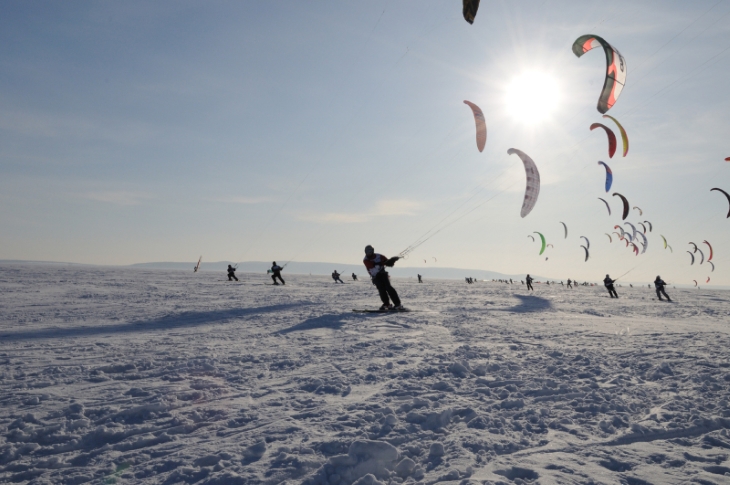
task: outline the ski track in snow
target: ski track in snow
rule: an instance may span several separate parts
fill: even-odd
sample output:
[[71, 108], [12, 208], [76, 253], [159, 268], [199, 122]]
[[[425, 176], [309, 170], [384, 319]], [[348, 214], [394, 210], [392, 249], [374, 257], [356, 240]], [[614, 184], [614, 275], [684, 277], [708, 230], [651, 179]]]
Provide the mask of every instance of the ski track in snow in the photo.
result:
[[667, 290], [677, 303], [658, 302], [652, 289], [618, 287], [619, 300], [610, 300], [604, 288], [536, 285], [532, 294], [524, 286], [484, 282], [393, 280], [406, 306], [428, 312], [389, 314], [354, 314], [350, 309], [378, 307], [377, 290], [367, 281], [336, 285], [326, 276], [285, 275], [287, 286], [264, 286], [267, 276], [243, 274], [239, 283], [225, 281], [225, 274], [86, 267], [44, 267], [7, 264], [0, 267], [0, 482], [41, 484], [130, 483], [369, 485], [404, 483], [504, 484], [730, 484], [730, 294], [725, 291]]

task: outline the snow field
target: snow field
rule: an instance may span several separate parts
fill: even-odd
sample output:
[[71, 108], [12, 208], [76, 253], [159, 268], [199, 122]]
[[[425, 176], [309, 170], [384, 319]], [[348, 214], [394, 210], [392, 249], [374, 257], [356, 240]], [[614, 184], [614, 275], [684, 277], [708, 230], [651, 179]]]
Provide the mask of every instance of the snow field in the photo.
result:
[[240, 283], [225, 281], [225, 274], [86, 267], [38, 267], [5, 264], [0, 269], [0, 482], [45, 484], [132, 483], [367, 485], [406, 483], [717, 484], [730, 483], [730, 353], [730, 300], [726, 291], [667, 290], [677, 303], [658, 302], [650, 288], [617, 287], [621, 299], [612, 301], [602, 287], [537, 286], [529, 295], [524, 286], [485, 282], [392, 280], [406, 306], [422, 312], [391, 314], [354, 314], [350, 309], [378, 307], [377, 292], [368, 281], [335, 285], [329, 277], [285, 275], [287, 286], [266, 286], [267, 276], [242, 274]]

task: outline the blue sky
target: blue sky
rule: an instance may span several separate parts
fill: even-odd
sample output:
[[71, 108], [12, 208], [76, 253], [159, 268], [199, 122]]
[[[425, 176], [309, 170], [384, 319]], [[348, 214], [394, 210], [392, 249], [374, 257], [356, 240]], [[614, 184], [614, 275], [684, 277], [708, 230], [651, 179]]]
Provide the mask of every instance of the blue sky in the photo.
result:
[[[597, 280], [607, 272], [639, 282], [659, 275], [679, 284], [712, 277], [712, 283], [730, 285], [730, 223], [723, 195], [708, 190], [716, 185], [730, 191], [729, 133], [730, 2], [713, 0], [692, 2], [566, 1], [483, 2], [473, 26], [462, 21], [460, 1], [392, 1], [356, 2], [2, 2], [0, 10], [0, 198], [0, 259], [28, 259], [119, 265], [147, 261], [250, 260], [358, 262], [367, 243], [389, 256], [400, 252], [443, 219], [448, 226], [416, 249], [404, 264], [423, 269], [435, 265]], [[586, 32], [601, 35], [623, 52], [628, 64], [628, 83], [611, 114], [623, 123], [632, 142], [628, 157], [607, 158], [605, 135], [588, 130], [591, 123], [604, 121], [594, 107], [603, 81], [604, 55], [594, 50], [579, 59], [570, 52], [573, 40]], [[620, 220], [618, 199], [609, 195], [615, 216], [609, 217], [598, 197], [605, 197], [600, 159], [613, 167], [615, 189], [644, 210], [644, 218], [633, 213], [628, 221], [652, 220], [648, 252], [638, 257], [606, 236]], [[555, 79], [559, 106], [541, 122], [516, 118], [504, 101], [512, 79], [525, 72], [537, 72]], [[519, 216], [524, 189], [524, 168], [517, 158], [506, 154], [514, 146], [531, 155], [540, 170], [543, 185], [536, 208], [524, 220]], [[716, 272], [710, 273], [708, 264], [691, 266], [687, 242], [707, 240], [715, 247]], [[473, 120], [465, 98], [481, 106], [489, 126], [485, 152], [475, 150]], [[540, 230], [554, 246], [542, 257], [527, 235]], [[581, 234], [591, 239], [591, 259], [584, 263]], [[659, 233], [667, 237], [675, 253], [662, 249]], [[560, 220], [569, 225], [569, 239], [564, 239]]]

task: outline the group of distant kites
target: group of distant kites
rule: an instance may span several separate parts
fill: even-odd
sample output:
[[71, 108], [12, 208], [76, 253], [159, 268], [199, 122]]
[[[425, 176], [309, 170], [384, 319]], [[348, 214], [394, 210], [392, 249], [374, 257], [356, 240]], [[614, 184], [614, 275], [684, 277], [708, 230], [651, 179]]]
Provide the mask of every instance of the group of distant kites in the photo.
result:
[[[573, 52], [578, 58], [595, 48], [602, 47], [606, 57], [606, 75], [603, 87], [598, 100], [597, 109], [604, 117], [614, 122], [621, 136], [623, 148], [623, 158], [628, 154], [629, 142], [627, 132], [617, 119], [605, 113], [615, 104], [625, 84], [627, 73], [626, 61], [619, 51], [598, 35], [582, 35], [575, 40], [572, 47]], [[523, 219], [531, 212], [537, 201], [540, 190], [540, 174], [534, 161], [521, 150], [510, 148], [507, 153], [517, 155], [523, 162], [526, 174], [526, 189], [520, 215]], [[645, 221], [635, 224], [624, 222], [632, 231], [626, 231], [619, 225], [613, 226], [618, 232], [613, 231], [637, 256], [646, 252], [649, 243], [646, 236], [647, 225], [650, 233], [653, 229], [651, 222]], [[476, 126], [476, 142], [479, 153], [484, 150], [487, 138], [487, 128], [483, 111], [474, 103], [466, 100], [463, 102], [471, 108]], [[612, 159], [617, 149], [617, 139], [615, 133], [607, 126], [601, 123], [593, 123], [590, 127], [591, 132], [597, 128], [604, 129], [608, 139], [608, 156]], [[695, 264], [695, 254], [700, 253], [700, 265], [707, 261], [714, 273], [715, 267], [712, 262], [713, 252], [711, 244], [706, 239], [703, 243], [709, 247], [709, 256], [706, 260], [703, 251], [693, 242], [688, 243], [693, 246], [693, 251], [687, 251], [691, 257], [691, 265]], [[474, 22], [479, 6], [479, 0], [463, 0], [463, 17], [470, 25]], [[597, 162], [605, 168], [605, 192], [609, 192], [613, 182], [613, 171], [604, 161]], [[630, 203], [624, 195], [614, 191], [612, 195], [620, 198], [623, 204], [622, 220], [626, 220], [630, 212]], [[547, 247], [555, 247], [551, 244], [546, 244], [546, 239], [542, 233], [535, 231], [541, 239], [540, 256], [544, 253]], [[585, 262], [590, 258], [590, 241], [586, 236], [579, 236], [585, 240], [585, 245], [581, 245], [585, 252]], [[730, 194], [724, 190], [716, 187], [710, 190], [720, 192], [725, 195], [730, 206]], [[664, 236], [660, 235], [665, 249], [673, 250]], [[605, 205], [610, 217], [611, 207], [607, 200], [599, 198]], [[564, 228], [564, 238], [568, 238], [568, 228], [564, 222], [560, 222]], [[633, 209], [643, 216], [643, 211], [635, 205]], [[612, 244], [613, 240], [610, 233], [605, 233]], [[643, 231], [637, 230], [636, 225], [642, 226]], [[705, 283], [711, 282], [709, 275]], [[534, 236], [527, 236], [535, 242]], [[730, 218], [730, 208], [726, 217]], [[730, 156], [724, 160], [730, 162]], [[637, 243], [642, 246], [640, 251]], [[697, 287], [698, 281], [693, 280]]]

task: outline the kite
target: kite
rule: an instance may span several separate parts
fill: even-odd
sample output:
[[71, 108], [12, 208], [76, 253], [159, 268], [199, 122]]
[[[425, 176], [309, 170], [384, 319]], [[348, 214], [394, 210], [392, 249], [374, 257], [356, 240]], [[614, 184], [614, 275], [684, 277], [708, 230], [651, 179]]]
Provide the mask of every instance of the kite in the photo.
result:
[[695, 287], [699, 286], [698, 285], [697, 281], [695, 280], [693, 280], [695, 284]]
[[644, 215], [643, 214], [643, 212], [638, 206], [634, 206], [633, 209], [638, 210], [640, 212], [640, 216]]
[[[730, 203], [730, 194], [729, 194], [725, 191], [723, 189], [717, 188], [712, 188], [711, 191], [715, 191], [716, 190], [721, 192], [725, 195], [728, 200], [729, 205]], [[729, 210], [726, 218], [730, 218], [730, 210]]]
[[664, 245], [664, 249], [666, 249], [668, 245], [667, 242], [666, 238], [662, 235], [659, 236], [663, 239]]
[[709, 275], [706, 281], [706, 283], [709, 283], [710, 282], [710, 278]]
[[586, 244], [587, 248], [590, 248], [590, 243], [587, 237], [583, 236], [579, 236], [582, 238], [586, 240]]
[[573, 44], [572, 49], [573, 53], [579, 58], [587, 52], [599, 46], [603, 48], [606, 58], [606, 75], [603, 87], [598, 102], [597, 109], [600, 113], [604, 114], [613, 107], [620, 95], [625, 83], [627, 75], [627, 66], [624, 57], [617, 50], [601, 37], [594, 35], [582, 35]]
[[545, 237], [540, 233], [535, 231], [534, 233], [538, 234], [540, 236], [542, 244], [541, 249], [539, 253], [539, 255], [542, 255], [545, 250], [546, 246], [546, 244]]
[[725, 158], [725, 162], [726, 161], [730, 162], [730, 157], [726, 157], [728, 158]]
[[625, 222], [624, 225], [629, 225], [632, 229], [632, 235], [631, 239], [632, 241], [637, 238], [636, 237], [637, 232], [638, 232], [635, 226], [632, 224], [628, 222]]
[[649, 226], [649, 232], [652, 232], [653, 228], [651, 223], [649, 221], [645, 221], [643, 222]]
[[582, 247], [585, 251], [585, 258], [584, 262], [587, 262], [589, 258], [589, 251], [587, 247], [583, 245], [579, 246]]
[[637, 224], [637, 225], [641, 225], [643, 229], [643, 234], [646, 234], [646, 225], [645, 227], [644, 223], [640, 222], [638, 223]]
[[487, 129], [485, 119], [482, 111], [476, 104], [469, 102], [471, 101], [464, 100], [464, 104], [467, 104], [472, 110], [475, 122], [476, 130], [476, 141], [477, 147], [479, 152], [482, 152], [485, 146], [487, 138]]
[[644, 254], [645, 253], [647, 248], [648, 248], [648, 240], [644, 234], [640, 232], [637, 232], [637, 233], [643, 240], [642, 246], [643, 244], [642, 254]]
[[605, 187], [605, 191], [608, 193], [612, 184], [613, 177], [612, 172], [612, 171], [609, 166], [605, 163], [601, 161], [597, 162], [599, 165], [603, 165], [605, 168], [606, 174]]
[[616, 225], [615, 224], [614, 229], [617, 229], [621, 231], [621, 236], [619, 237], [623, 238], [625, 236], [625, 232], [621, 226]]
[[554, 245], [552, 244], [547, 244], [546, 247], [550, 247], [554, 248]]
[[707, 245], [709, 247], [710, 251], [710, 255], [707, 260], [708, 262], [712, 260], [713, 255], [713, 251], [712, 247], [708, 241], [704, 239], [703, 243]]
[[432, 257], [434, 260], [434, 262], [437, 262], [437, 258], [433, 257]]
[[540, 188], [540, 176], [534, 161], [527, 155], [518, 149], [510, 148], [507, 153], [510, 155], [517, 154], [523, 162], [526, 175], [526, 188], [522, 208], [520, 214], [522, 218], [526, 217], [533, 209], [538, 199]]
[[602, 201], [603, 201], [606, 206], [607, 209], [610, 217], [611, 214], [611, 209], [609, 204], [606, 200], [602, 198], [597, 198]]
[[689, 254], [690, 254], [691, 258], [691, 265], [693, 265], [695, 261], [695, 258], [693, 253], [689, 251], [685, 251]]
[[568, 230], [567, 226], [564, 222], [560, 222], [564, 227], [564, 238], [567, 239], [568, 235]]
[[715, 268], [714, 263], [712, 263], [712, 262], [708, 260], [708, 264], [710, 264], [712, 268], [711, 272], [712, 271], [713, 273]]
[[671, 246], [669, 245], [666, 246], [670, 249], [671, 254], [672, 252], [673, 254], [673, 250]]
[[530, 238], [534, 241], [532, 242], [535, 242], [535, 240], [534, 236], [530, 235], [526, 236]]
[[626, 245], [627, 248], [629, 244], [629, 243], [628, 239], [623, 239]]
[[635, 255], [637, 255], [637, 257], [639, 253], [639, 249], [637, 245], [632, 242], [631, 244], [634, 248]]
[[701, 256], [701, 260], [700, 264], [703, 264], [704, 262], [704, 254], [698, 247], [697, 252], [699, 252]]
[[202, 254], [199, 259], [199, 260], [194, 268], [194, 273], [195, 273], [199, 270], [202, 259]]
[[424, 259], [424, 263], [427, 263], [427, 260]]
[[611, 129], [604, 125], [600, 123], [593, 123], [590, 127], [591, 132], [597, 127], [603, 128], [607, 135], [608, 139], [608, 150], [609, 158], [612, 158], [615, 153], [617, 145], [617, 141], [615, 135]]
[[626, 157], [629, 149], [629, 142], [627, 134], [625, 130], [622, 125], [618, 121], [618, 120], [613, 117], [609, 115], [603, 115], [603, 118], [607, 118], [612, 120], [616, 124], [619, 129], [622, 138], [623, 146], [623, 157]]
[[619, 239], [622, 240], [623, 240], [623, 236], [622, 238], [621, 234], [618, 233], [614, 231], [613, 233], [612, 231], [612, 234], [616, 234]]
[[609, 239], [610, 243], [612, 243], [612, 239], [610, 234], [606, 233], [604, 233]]
[[696, 253], [698, 249], [697, 245], [695, 243], [691, 242], [687, 243], [690, 244], [694, 246], [693, 254], [694, 253]]
[[480, 0], [463, 0], [463, 17], [469, 24], [473, 24], [479, 7]]
[[629, 209], [630, 205], [627, 199], [622, 195], [618, 193], [614, 193], [611, 195], [620, 197], [623, 203], [623, 211], [622, 220], [624, 220], [628, 217]]

